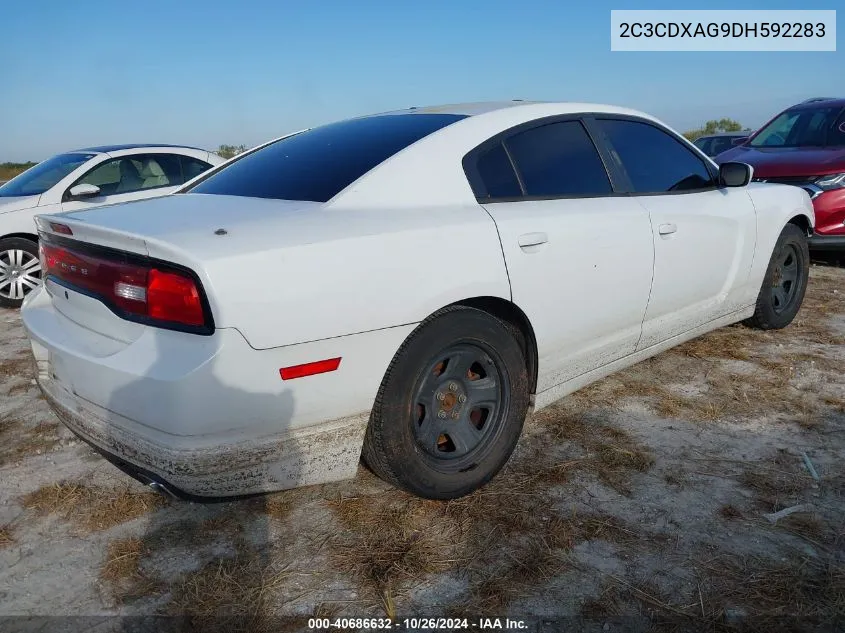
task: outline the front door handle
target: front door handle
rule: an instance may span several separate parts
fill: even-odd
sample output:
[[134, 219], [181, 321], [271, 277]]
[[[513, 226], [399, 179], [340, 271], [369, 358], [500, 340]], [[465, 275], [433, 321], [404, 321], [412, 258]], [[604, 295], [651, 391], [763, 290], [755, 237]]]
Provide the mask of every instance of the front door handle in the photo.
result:
[[667, 224], [662, 224], [658, 226], [658, 231], [660, 235], [667, 235], [675, 233], [677, 230], [677, 226], [673, 223], [665, 223]]
[[546, 233], [542, 232], [536, 232], [520, 235], [518, 238], [518, 243], [521, 248], [527, 248], [544, 244], [548, 242], [548, 237]]

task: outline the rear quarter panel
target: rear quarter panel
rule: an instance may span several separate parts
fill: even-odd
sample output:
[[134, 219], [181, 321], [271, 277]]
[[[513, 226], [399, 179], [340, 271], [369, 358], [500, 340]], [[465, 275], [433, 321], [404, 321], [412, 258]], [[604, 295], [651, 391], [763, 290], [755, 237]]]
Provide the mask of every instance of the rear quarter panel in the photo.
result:
[[225, 242], [208, 230], [206, 247], [192, 240], [190, 251], [180, 252], [173, 244], [151, 239], [146, 241], [150, 256], [190, 265], [200, 276], [207, 291], [217, 327], [236, 327], [255, 349], [265, 349], [415, 323], [447, 304], [470, 297], [491, 296], [510, 299], [510, 288], [495, 223], [479, 205], [467, 206], [369, 210], [313, 208], [264, 223], [243, 226], [226, 236]]

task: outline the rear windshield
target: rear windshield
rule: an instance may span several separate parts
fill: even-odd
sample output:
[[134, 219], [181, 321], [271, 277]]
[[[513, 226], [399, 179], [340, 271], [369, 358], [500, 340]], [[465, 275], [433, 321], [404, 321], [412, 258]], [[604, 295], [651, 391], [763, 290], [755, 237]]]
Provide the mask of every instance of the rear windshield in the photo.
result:
[[426, 136], [465, 117], [464, 115], [424, 113], [412, 114], [403, 114], [374, 116], [348, 120], [319, 127], [280, 140], [238, 160], [188, 190], [193, 193], [325, 202], [376, 166], [406, 147]]

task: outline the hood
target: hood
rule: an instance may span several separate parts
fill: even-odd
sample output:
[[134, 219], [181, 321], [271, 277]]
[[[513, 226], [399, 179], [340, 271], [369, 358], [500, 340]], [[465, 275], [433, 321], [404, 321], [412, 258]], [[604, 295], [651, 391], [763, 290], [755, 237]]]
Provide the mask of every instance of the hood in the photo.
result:
[[37, 206], [39, 201], [40, 195], [33, 196], [0, 197], [0, 214], [15, 211], [33, 208]]
[[845, 147], [817, 147], [757, 148], [744, 145], [732, 148], [718, 155], [714, 160], [720, 164], [727, 161], [735, 161], [747, 163], [754, 167], [754, 176], [765, 178], [800, 176], [813, 176], [834, 173], [845, 172]]

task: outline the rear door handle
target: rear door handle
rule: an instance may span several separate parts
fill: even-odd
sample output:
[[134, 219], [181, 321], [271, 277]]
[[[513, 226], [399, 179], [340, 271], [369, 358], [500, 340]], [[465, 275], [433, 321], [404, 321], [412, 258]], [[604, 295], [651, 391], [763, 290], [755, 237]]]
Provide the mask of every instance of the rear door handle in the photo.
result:
[[520, 235], [518, 238], [518, 243], [521, 248], [525, 248], [542, 245], [548, 242], [548, 237], [546, 233], [542, 232], [536, 232]]
[[667, 224], [662, 224], [658, 226], [658, 231], [660, 235], [667, 235], [675, 233], [677, 230], [677, 226], [673, 223], [665, 223]]

